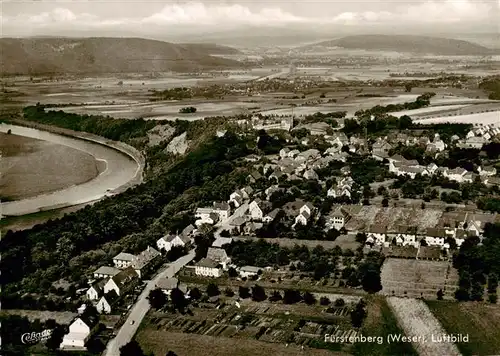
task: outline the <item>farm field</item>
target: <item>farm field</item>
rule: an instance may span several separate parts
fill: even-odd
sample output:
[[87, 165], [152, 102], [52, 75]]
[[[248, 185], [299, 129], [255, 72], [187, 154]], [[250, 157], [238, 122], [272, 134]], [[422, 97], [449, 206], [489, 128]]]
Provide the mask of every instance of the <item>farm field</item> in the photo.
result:
[[96, 177], [104, 168], [101, 162], [96, 161], [93, 156], [85, 152], [70, 147], [32, 138], [11, 134], [0, 133], [0, 151], [2, 155], [0, 162], [0, 170], [3, 174], [0, 178], [0, 197], [12, 200], [22, 199], [84, 183]]
[[411, 208], [391, 207], [371, 206], [354, 207], [349, 212], [352, 217], [346, 224], [346, 229], [356, 231], [368, 228], [372, 225], [379, 225], [386, 226], [390, 231], [398, 225], [416, 226], [423, 231], [427, 228], [431, 227], [435, 227], [438, 223], [443, 211], [435, 209], [427, 209], [423, 210], [418, 207]]
[[355, 344], [352, 351], [353, 355], [360, 356], [368, 355], [373, 356], [402, 355], [407, 356], [416, 356], [417, 354], [415, 350], [410, 343], [387, 343], [387, 335], [405, 334], [399, 325], [397, 320], [384, 297], [373, 295], [365, 298], [367, 305], [367, 317], [364, 322], [361, 331], [362, 335], [367, 336], [382, 336], [384, 340], [382, 344], [374, 343], [359, 343]]
[[500, 305], [493, 305], [485, 303], [468, 302], [460, 303], [444, 301], [426, 301], [429, 308], [445, 329], [447, 333], [460, 333], [469, 335], [469, 343], [458, 343], [458, 347], [464, 356], [475, 355], [483, 356], [488, 355], [496, 355], [500, 354]]
[[404, 296], [416, 298], [436, 299], [438, 290], [442, 289], [444, 293], [444, 298], [453, 300], [458, 280], [458, 276], [457, 271], [453, 268], [449, 262], [431, 261], [409, 259], [387, 258], [382, 266], [381, 275], [383, 290], [380, 292], [385, 295]]
[[268, 355], [281, 356], [326, 356], [330, 355], [347, 356], [351, 354], [340, 352], [335, 352], [317, 349], [307, 349], [303, 350], [299, 347], [286, 346], [281, 344], [274, 344], [248, 339], [233, 339], [222, 337], [216, 337], [203, 335], [187, 334], [176, 332], [167, 332], [146, 328], [139, 331], [136, 337], [142, 348], [147, 352], [152, 352], [156, 355], [163, 355], [171, 350], [180, 356], [231, 356], [235, 355], [242, 356]]
[[386, 300], [393, 311], [406, 336], [420, 338], [415, 342], [411, 342], [420, 356], [433, 356], [438, 355], [457, 356], [461, 355], [456, 345], [450, 342], [432, 342], [433, 336], [445, 335], [445, 331], [437, 319], [433, 315], [425, 303], [421, 300], [408, 298], [390, 297]]
[[490, 124], [500, 125], [500, 111], [493, 111], [490, 112], [471, 114], [455, 116], [446, 116], [434, 118], [424, 119], [418, 119], [414, 121], [417, 123], [427, 124], [446, 123], [460, 123], [481, 124], [485, 125]]

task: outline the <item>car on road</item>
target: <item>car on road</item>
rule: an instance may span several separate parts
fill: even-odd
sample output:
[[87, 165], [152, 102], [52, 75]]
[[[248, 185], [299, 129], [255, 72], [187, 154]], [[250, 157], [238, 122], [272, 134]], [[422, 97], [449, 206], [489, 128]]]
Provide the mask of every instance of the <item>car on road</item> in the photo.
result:
[[133, 319], [130, 323], [130, 325], [133, 325], [135, 322]]

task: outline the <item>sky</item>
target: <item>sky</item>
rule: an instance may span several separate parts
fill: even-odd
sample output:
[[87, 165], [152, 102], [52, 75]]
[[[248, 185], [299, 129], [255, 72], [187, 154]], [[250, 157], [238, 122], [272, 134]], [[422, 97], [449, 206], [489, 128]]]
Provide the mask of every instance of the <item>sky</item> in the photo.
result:
[[83, 35], [104, 36], [147, 36], [166, 37], [187, 34], [201, 34], [213, 32], [238, 31], [250, 33], [272, 27], [285, 30], [328, 32], [371, 33], [375, 31], [381, 33], [458, 33], [479, 32], [500, 33], [500, 0], [396, 0], [390, 1], [360, 0], [297, 0], [293, 1], [233, 0], [222, 1], [210, 0], [189, 1], [149, 0], [136, 1], [129, 0], [0, 0], [0, 15], [1, 35], [5, 37], [40, 36], [44, 35], [59, 36], [79, 36]]

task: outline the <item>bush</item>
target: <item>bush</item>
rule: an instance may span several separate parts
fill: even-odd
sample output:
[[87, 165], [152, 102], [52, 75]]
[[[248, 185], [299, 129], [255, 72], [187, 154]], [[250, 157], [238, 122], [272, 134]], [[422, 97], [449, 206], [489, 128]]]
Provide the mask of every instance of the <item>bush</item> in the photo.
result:
[[335, 300], [334, 305], [337, 307], [341, 307], [345, 306], [345, 301], [341, 298], [339, 298]]
[[320, 305], [325, 306], [329, 305], [330, 303], [330, 302], [329, 298], [325, 297], [321, 297], [320, 300]]

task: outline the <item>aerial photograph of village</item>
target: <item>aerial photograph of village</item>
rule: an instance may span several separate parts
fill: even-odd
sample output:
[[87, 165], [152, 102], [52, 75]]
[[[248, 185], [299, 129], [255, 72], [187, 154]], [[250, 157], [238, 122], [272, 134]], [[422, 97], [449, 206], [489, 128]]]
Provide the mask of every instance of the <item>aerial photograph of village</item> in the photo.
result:
[[499, 0], [363, 0], [307, 0], [291, 2], [270, 0], [127, 1], [75, 0], [0, 0], [0, 231], [1, 261], [0, 356], [85, 356], [491, 356], [500, 355], [500, 6]]

